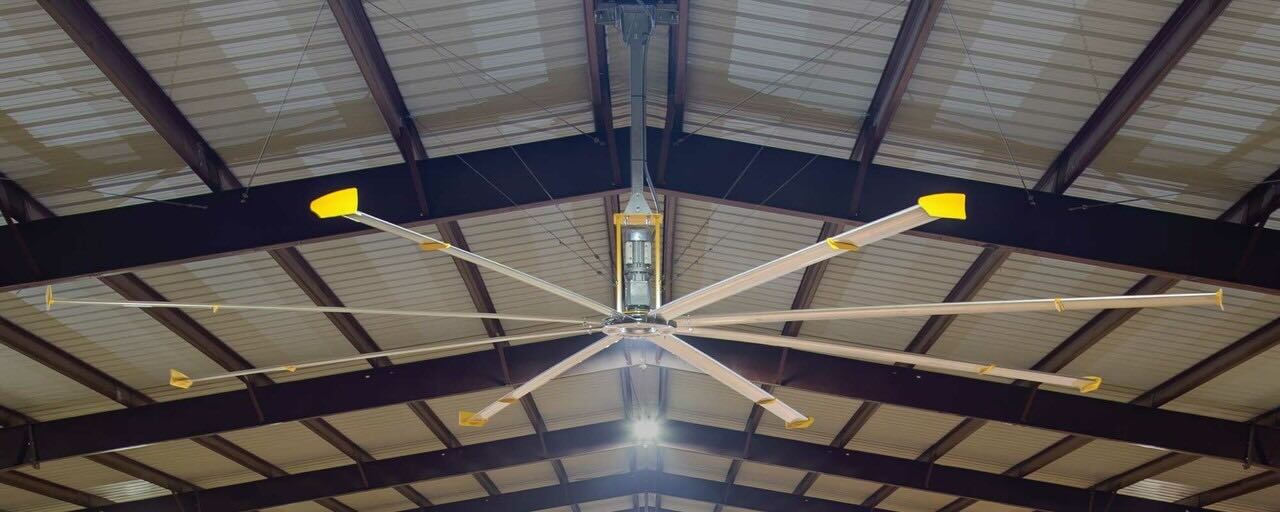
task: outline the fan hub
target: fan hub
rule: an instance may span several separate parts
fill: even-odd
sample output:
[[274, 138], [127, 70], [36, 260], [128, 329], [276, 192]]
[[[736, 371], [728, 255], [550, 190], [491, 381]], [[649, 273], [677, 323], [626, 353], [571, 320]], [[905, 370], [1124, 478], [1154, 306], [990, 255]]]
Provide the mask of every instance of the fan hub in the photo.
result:
[[663, 322], [659, 319], [652, 319], [638, 320], [627, 317], [622, 317], [609, 320], [600, 330], [608, 335], [615, 335], [633, 338], [649, 338], [675, 333], [675, 326]]

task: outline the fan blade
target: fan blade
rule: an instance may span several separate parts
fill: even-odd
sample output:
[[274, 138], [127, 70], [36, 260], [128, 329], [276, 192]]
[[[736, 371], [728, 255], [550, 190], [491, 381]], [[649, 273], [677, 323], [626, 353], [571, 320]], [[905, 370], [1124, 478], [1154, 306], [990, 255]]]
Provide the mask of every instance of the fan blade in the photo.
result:
[[566, 299], [608, 316], [615, 314], [616, 310], [590, 298], [476, 254], [395, 224], [361, 212], [357, 208], [357, 189], [343, 189], [318, 198], [312, 202], [311, 208], [314, 213], [321, 218], [343, 217], [389, 234], [395, 235], [413, 242], [425, 250], [438, 250], [454, 257], [494, 271]]
[[464, 426], [479, 427], [485, 425], [494, 415], [565, 372], [622, 339], [621, 335], [609, 335], [591, 344], [535, 376], [535, 377], [517, 387], [494, 402], [477, 412], [459, 411], [459, 425]]
[[278, 365], [224, 373], [202, 377], [192, 378], [177, 370], [170, 370], [170, 384], [176, 387], [189, 388], [195, 383], [240, 377], [249, 375], [282, 372], [294, 372], [300, 369], [384, 357], [391, 357], [450, 350], [487, 345], [495, 343], [544, 338], [556, 338], [598, 332], [595, 328], [576, 329], [478, 339], [448, 343], [444, 343], [363, 353], [356, 355], [297, 363]]
[[242, 305], [236, 304], [204, 303], [188, 303], [157, 301], [101, 301], [54, 298], [50, 287], [46, 294], [46, 304], [50, 306], [57, 304], [122, 307], [143, 309], [149, 308], [201, 309], [216, 312], [224, 310], [275, 311], [286, 312], [330, 313], [452, 318], [487, 319], [591, 325], [596, 323], [582, 319], [528, 316], [491, 313], [426, 311], [317, 306]]
[[686, 342], [672, 335], [651, 338], [652, 342], [720, 382], [783, 420], [787, 429], [800, 429], [812, 425], [813, 418], [805, 416], [779, 400], [773, 395]]
[[680, 327], [696, 327], [777, 322], [945, 315], [1064, 311], [1216, 305], [1223, 307], [1223, 295], [1220, 291], [1211, 293], [1165, 294], [993, 301], [982, 301], [859, 307], [787, 310], [698, 317], [694, 316], [676, 319]]
[[964, 196], [960, 194], [936, 194], [921, 197], [917, 205], [860, 226], [828, 239], [814, 244], [681, 297], [658, 308], [655, 313], [666, 318], [675, 318], [733, 295], [821, 261], [909, 230], [940, 218], [964, 219]]
[[1036, 382], [1044, 384], [1077, 389], [1083, 393], [1094, 391], [1101, 385], [1102, 378], [1097, 377], [1073, 377], [1038, 371], [1004, 368], [995, 365], [966, 362], [913, 353], [864, 347], [850, 344], [841, 344], [808, 340], [800, 338], [713, 329], [691, 328], [682, 328], [678, 331], [710, 338], [773, 346], [883, 363], [904, 363], [926, 368], [932, 368]]

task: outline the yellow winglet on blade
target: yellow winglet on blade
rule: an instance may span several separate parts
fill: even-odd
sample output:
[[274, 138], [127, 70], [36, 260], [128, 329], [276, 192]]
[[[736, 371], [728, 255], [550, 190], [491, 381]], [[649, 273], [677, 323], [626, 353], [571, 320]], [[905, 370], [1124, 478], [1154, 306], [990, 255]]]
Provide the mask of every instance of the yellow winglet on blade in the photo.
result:
[[827, 238], [826, 243], [834, 250], [855, 251], [859, 249], [857, 245], [852, 243], [838, 240], [834, 238]]
[[815, 417], [807, 417], [806, 419], [789, 422], [785, 424], [785, 429], [803, 429], [807, 428], [812, 425], [815, 420]]
[[443, 242], [420, 242], [419, 247], [424, 251], [428, 251], [443, 250], [452, 247], [451, 244]]
[[170, 377], [169, 382], [170, 385], [181, 389], [189, 389], [193, 384], [193, 380], [185, 374], [175, 369], [170, 369], [169, 374]]
[[1089, 381], [1078, 388], [1081, 393], [1089, 393], [1098, 389], [1099, 389], [1102, 384], [1102, 378], [1095, 376], [1085, 376], [1084, 379]]
[[[55, 302], [53, 293], [52, 286], [46, 286], [45, 295], [46, 311], [49, 311]], [[1219, 303], [1221, 306], [1221, 290], [1219, 290]]]
[[965, 195], [961, 193], [941, 193], [924, 196], [919, 198], [918, 203], [930, 217], [961, 220], [966, 220]]
[[459, 425], [466, 427], [481, 427], [487, 424], [487, 419], [475, 417], [475, 413], [470, 411], [459, 411]]
[[[1224, 293], [1223, 289], [1219, 288], [1215, 294], [1216, 299], [1216, 303], [1220, 310], [1225, 311], [1224, 300]], [[52, 296], [50, 291], [49, 299], [52, 304]]]
[[332, 192], [313, 200], [310, 205], [311, 211], [321, 218], [330, 218], [351, 215], [357, 212], [358, 202], [358, 193], [356, 188], [348, 188]]

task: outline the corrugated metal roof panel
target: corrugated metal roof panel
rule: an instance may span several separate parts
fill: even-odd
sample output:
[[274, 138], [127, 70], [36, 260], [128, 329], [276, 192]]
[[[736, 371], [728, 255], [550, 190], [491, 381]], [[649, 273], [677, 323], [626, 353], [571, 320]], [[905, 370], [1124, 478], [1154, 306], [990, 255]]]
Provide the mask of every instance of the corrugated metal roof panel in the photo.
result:
[[1128, 204], [1203, 217], [1216, 217], [1247, 190], [1275, 171], [1280, 154], [1277, 144], [1277, 104], [1280, 100], [1280, 5], [1266, 0], [1248, 0], [1232, 2], [1165, 78], [1071, 190], [1069, 194], [1109, 201], [1183, 192], [1187, 194]]
[[168, 490], [146, 481], [134, 478], [83, 458], [74, 458], [42, 462], [39, 469], [28, 467], [16, 470], [23, 473], [117, 502], [137, 500], [169, 494]]
[[662, 500], [662, 504], [663, 508], [678, 512], [711, 512], [715, 509], [713, 504], [676, 497], [664, 496]]
[[[41, 421], [116, 409], [124, 407], [53, 370], [34, 362], [27, 356], [0, 344], [0, 404]], [[5, 300], [0, 295], [0, 303]]]
[[1111, 477], [1167, 454], [1167, 451], [1106, 440], [1097, 439], [1084, 446], [1051, 463], [1027, 478], [1046, 481], [1077, 487], [1088, 487]]
[[[989, 362], [1016, 368], [1030, 368], [1097, 313], [1092, 311], [961, 316], [948, 328], [930, 353], [942, 357], [980, 362]], [[1141, 277], [1137, 274], [1070, 262], [1014, 253], [1000, 268], [987, 284], [979, 291], [974, 300], [1002, 300], [1061, 297], [1114, 295], [1121, 295]]]
[[688, 372], [677, 370], [669, 370], [668, 378], [667, 416], [674, 420], [697, 423], [736, 430], [743, 429], [753, 404], [705, 374]]
[[730, 459], [670, 448], [662, 447], [660, 451], [663, 465], [662, 471], [670, 474], [704, 479], [716, 481], [723, 481], [732, 462]]
[[1122, 494], [1170, 502], [1263, 472], [1260, 468], [1242, 469], [1240, 462], [1203, 458], [1119, 490]]
[[693, 131], [710, 122], [701, 134], [839, 157], [848, 157], [854, 137], [881, 74], [906, 6], [904, 2], [875, 1], [769, 2], [718, 1], [691, 4], [690, 14], [688, 98], [686, 131]]
[[594, 501], [580, 504], [580, 509], [584, 512], [614, 512], [631, 509], [632, 505], [631, 496], [622, 496], [603, 500]]
[[906, 458], [915, 458], [962, 420], [959, 417], [883, 404], [846, 447], [847, 449], [865, 451]]
[[[678, 297], [802, 248], [815, 242], [822, 223], [812, 220], [775, 214], [770, 212], [681, 199], [676, 224], [673, 297]], [[707, 314], [767, 310], [789, 309], [802, 277], [803, 272], [794, 272], [698, 310], [695, 314]], [[775, 323], [759, 325], [776, 333], [783, 325]]]
[[[357, 352], [325, 316], [313, 313], [223, 310], [216, 313], [206, 310], [186, 310], [190, 316], [254, 365], [261, 366], [352, 355]], [[137, 274], [169, 300], [177, 302], [314, 306], [312, 302], [265, 251], [142, 271]]]
[[772, 393], [779, 399], [804, 414], [815, 418], [813, 425], [805, 429], [786, 429], [780, 420], [766, 412], [757, 429], [758, 434], [825, 445], [832, 441], [862, 402], [841, 397], [821, 394], [785, 387], [776, 387]]
[[405, 405], [391, 406], [325, 417], [328, 422], [373, 456], [379, 459], [445, 449], [444, 444], [434, 436], [418, 416]]
[[428, 405], [435, 411], [452, 433], [464, 444], [476, 444], [505, 438], [536, 434], [522, 408], [512, 405], [492, 418], [484, 428], [461, 427], [456, 420], [459, 410], [477, 411], [495, 401], [511, 389], [507, 387], [500, 387], [482, 391], [448, 396], [427, 401]]
[[559, 482], [550, 462], [539, 462], [535, 463], [499, 469], [486, 472], [503, 493], [509, 493], [529, 489], [554, 485]]
[[[179, 368], [191, 375], [221, 373], [222, 369], [186, 342], [144, 313], [135, 309], [93, 306], [57, 305], [47, 312], [42, 291], [31, 289], [0, 296], [0, 315], [94, 367], [159, 401], [239, 388], [239, 383], [227, 382], [195, 387], [187, 392], [167, 386], [168, 369]], [[60, 285], [55, 289], [56, 295], [68, 299], [119, 301], [123, 299], [104, 284], [92, 279], [78, 279]]]
[[413, 509], [415, 505], [402, 495], [393, 489], [386, 488], [382, 489], [340, 496], [338, 499], [343, 503], [361, 512], [394, 512]]
[[81, 509], [79, 506], [6, 485], [0, 485], [0, 507], [6, 510], [17, 510], [33, 512], [68, 512]]
[[744, 462], [741, 466], [735, 482], [741, 485], [787, 493], [791, 493], [807, 472], [785, 467], [748, 462]]
[[597, 372], [554, 380], [532, 393], [548, 429], [554, 430], [623, 419], [621, 386], [617, 372]]
[[[320, 275], [346, 305], [354, 307], [440, 311], [474, 312], [475, 308], [462, 282], [452, 258], [439, 254], [425, 253], [416, 246], [392, 235], [374, 233], [359, 236], [299, 246], [300, 250]], [[486, 334], [479, 320], [427, 318], [381, 315], [361, 315], [356, 318], [382, 348], [387, 349], [469, 337], [482, 337]], [[428, 236], [439, 237], [438, 232], [432, 226], [415, 228]], [[439, 357], [456, 351], [434, 353], [429, 357]], [[470, 350], [486, 350], [480, 347]]]
[[[1042, 2], [1030, 3], [1001, 0], [962, 0], [948, 3], [939, 16], [905, 96], [875, 162], [923, 171], [1018, 186], [1018, 169], [1030, 187], [1082, 125], [1176, 7], [1172, 1]], [[1010, 151], [1019, 168], [1010, 163]]]
[[[1129, 399], [1155, 386], [1227, 346], [1258, 327], [1280, 316], [1280, 303], [1271, 296], [1236, 290], [1227, 290], [1228, 306], [1225, 312], [1209, 307], [1143, 310], [1110, 334], [1064, 369], [1063, 373], [1103, 376], [1106, 381], [1101, 398]], [[1265, 409], [1249, 407], [1256, 404], [1258, 388], [1246, 388], [1243, 394], [1219, 384], [1213, 385], [1212, 394], [1198, 394], [1180, 401], [1179, 406], [1192, 408], [1196, 413], [1244, 419], [1260, 414]], [[1171, 289], [1170, 293], [1206, 292], [1217, 288], [1190, 282], [1184, 282]], [[1268, 410], [1276, 404], [1272, 402], [1265, 406]], [[1268, 385], [1259, 382], [1263, 390]]]
[[438, 479], [415, 483], [411, 486], [424, 495], [435, 504], [447, 503], [472, 499], [487, 496], [485, 491], [472, 475], [460, 475], [452, 477]]
[[268, 3], [244, 0], [219, 0], [178, 7], [162, 2], [94, 2], [94, 7], [206, 140], [242, 181], [263, 184], [401, 162], [400, 156], [332, 15], [324, 5], [304, 0], [273, 0]]
[[[425, 5], [410, 5], [385, 1], [370, 3], [367, 10], [410, 111], [414, 113], [429, 153], [434, 157], [578, 134], [566, 122], [585, 132], [593, 131], [588, 93], [582, 3], [569, 0], [506, 0], [498, 2]], [[584, 136], [583, 145], [592, 143]]]
[[630, 471], [630, 461], [634, 450], [628, 449], [617, 449], [561, 459], [571, 482], [624, 473]]
[[955, 499], [954, 497], [946, 495], [906, 488], [899, 488], [880, 504], [886, 509], [904, 512], [928, 512], [935, 511]]
[[1234, 499], [1225, 501], [1211, 506], [1211, 508], [1228, 512], [1273, 512], [1275, 504], [1280, 503], [1280, 487], [1273, 486]]
[[[855, 253], [831, 259], [813, 301], [813, 308], [869, 306], [941, 302], [963, 275], [981, 249], [977, 247], [913, 236], [904, 235], [890, 238], [860, 249]], [[802, 324], [802, 335], [839, 340], [901, 350], [911, 341], [928, 317], [874, 319], [851, 321], [810, 321]]]
[[880, 484], [830, 475], [822, 473], [805, 495], [816, 498], [857, 504], [862, 502], [880, 487]]
[[[609, 243], [600, 200], [594, 199], [543, 207], [463, 220], [459, 223], [473, 252], [592, 298], [604, 304], [613, 304], [612, 279], [609, 264]], [[498, 312], [567, 317], [599, 317], [598, 313], [497, 273], [482, 269], [481, 273]], [[517, 327], [531, 325], [518, 322], [503, 322], [504, 326]], [[557, 328], [572, 328], [567, 324], [557, 324]]]
[[299, 422], [290, 422], [225, 433], [223, 437], [286, 471], [291, 473], [309, 471], [349, 464], [353, 462], [341, 452]]
[[0, 136], [7, 142], [0, 150], [0, 168], [58, 214], [63, 215], [141, 202], [133, 199], [106, 195], [95, 190], [118, 194], [129, 194], [164, 199], [204, 192], [204, 186], [124, 97], [37, 3], [7, 0], [0, 9], [0, 68], [5, 72], [0, 78], [0, 110], [5, 114]]
[[263, 477], [224, 457], [189, 440], [177, 440], [125, 450], [123, 454], [140, 462], [204, 488], [210, 488], [259, 480]]
[[[996, 422], [988, 422], [937, 461], [941, 464], [995, 473], [1002, 472], [1061, 439], [1063, 435], [1053, 432], [1022, 427]], [[1117, 473], [1129, 468], [1116, 468]]]

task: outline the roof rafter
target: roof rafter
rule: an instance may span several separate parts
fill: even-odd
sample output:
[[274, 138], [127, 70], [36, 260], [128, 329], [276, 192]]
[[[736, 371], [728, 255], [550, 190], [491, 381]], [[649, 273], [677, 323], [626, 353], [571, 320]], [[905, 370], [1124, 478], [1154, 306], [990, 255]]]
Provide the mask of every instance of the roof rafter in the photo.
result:
[[1082, 174], [1185, 54], [1227, 6], [1229, 1], [1214, 1], [1184, 0], [1109, 92], [1093, 113], [1037, 182], [1034, 189], [1061, 194]]
[[683, 132], [684, 112], [687, 95], [688, 34], [689, 30], [689, 0], [675, 0], [678, 12], [678, 22], [668, 28], [668, 71], [667, 100], [663, 130], [660, 139], [656, 175], [654, 179], [660, 184], [666, 184], [668, 167], [675, 137]]
[[88, 2], [64, 2], [53, 0], [39, 0], [40, 5], [62, 28], [67, 34], [191, 169], [212, 191], [240, 188], [241, 184], [222, 159], [197, 132], [193, 126], [142, 65]]
[[862, 122], [849, 159], [858, 162], [851, 205], [851, 209], [856, 211], [862, 192], [866, 175], [890, 126], [903, 97], [945, 0], [912, 0], [907, 8], [877, 86]]
[[588, 81], [596, 139], [607, 147], [612, 181], [615, 185], [622, 185], [622, 176], [617, 141], [614, 130], [613, 115], [609, 70], [606, 27], [597, 23], [594, 14], [597, 0], [582, 0], [584, 19], [584, 35], [586, 46]]
[[[329, 0], [329, 5], [370, 91], [408, 167], [421, 214], [425, 216], [430, 211], [419, 169], [419, 161], [426, 159], [427, 154], [415, 121], [405, 102], [362, 2]], [[472, 263], [454, 259], [457, 269], [477, 311], [484, 313], [495, 313], [493, 302], [478, 268]], [[449, 440], [447, 445], [459, 444], [455, 436], [448, 432], [427, 405], [419, 402], [415, 406], [415, 410], [437, 437]], [[468, 247], [460, 226], [455, 220], [436, 224], [442, 240], [460, 248]], [[542, 434], [546, 429], [531, 395], [520, 401], [535, 430]], [[497, 319], [481, 319], [486, 331], [490, 337], [505, 336], [505, 331]], [[497, 494], [499, 489], [489, 476], [482, 472], [475, 472], [474, 477], [489, 494]], [[501, 342], [494, 345], [500, 359], [505, 361], [504, 352], [509, 343]], [[558, 476], [564, 473], [559, 460], [553, 460]], [[567, 478], [561, 478], [562, 483], [567, 483]]]

